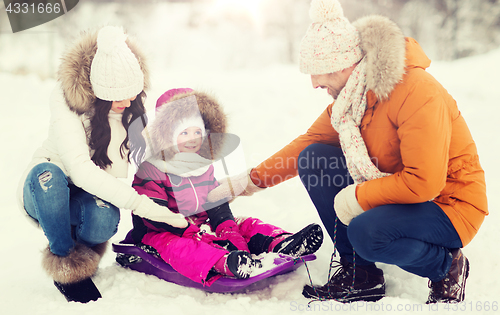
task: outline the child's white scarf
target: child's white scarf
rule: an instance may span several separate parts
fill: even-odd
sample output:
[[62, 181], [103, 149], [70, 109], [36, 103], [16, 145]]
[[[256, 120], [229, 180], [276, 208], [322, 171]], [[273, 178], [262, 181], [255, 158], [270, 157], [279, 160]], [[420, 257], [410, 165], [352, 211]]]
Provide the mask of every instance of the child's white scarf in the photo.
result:
[[185, 177], [200, 176], [204, 174], [209, 168], [212, 163], [212, 161], [204, 158], [196, 153], [191, 153], [182, 152], [175, 154], [173, 158], [167, 161], [160, 159], [153, 159], [147, 160], [162, 172], [177, 175], [181, 177]]

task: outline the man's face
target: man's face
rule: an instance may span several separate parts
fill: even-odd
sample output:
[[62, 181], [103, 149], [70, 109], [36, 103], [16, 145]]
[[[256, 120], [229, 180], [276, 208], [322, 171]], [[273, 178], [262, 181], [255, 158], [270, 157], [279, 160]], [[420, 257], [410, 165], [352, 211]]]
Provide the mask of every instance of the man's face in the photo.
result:
[[345, 86], [350, 75], [352, 70], [349, 68], [343, 70], [332, 73], [317, 75], [311, 75], [311, 79], [314, 89], [318, 88], [327, 89], [328, 94], [332, 96], [334, 100], [337, 98], [340, 92]]

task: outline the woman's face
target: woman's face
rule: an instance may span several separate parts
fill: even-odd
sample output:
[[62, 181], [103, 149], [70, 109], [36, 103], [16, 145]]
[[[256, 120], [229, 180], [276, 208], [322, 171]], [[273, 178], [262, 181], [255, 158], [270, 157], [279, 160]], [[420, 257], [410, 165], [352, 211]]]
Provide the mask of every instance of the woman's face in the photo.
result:
[[116, 113], [124, 113], [122, 112], [126, 109], [124, 108], [130, 107], [131, 103], [131, 101], [135, 100], [137, 96], [133, 96], [132, 98], [120, 101], [113, 101], [111, 110], [115, 112]]
[[202, 130], [198, 127], [193, 126], [185, 129], [178, 135], [177, 140], [177, 146], [180, 152], [196, 153], [200, 150], [202, 142]]

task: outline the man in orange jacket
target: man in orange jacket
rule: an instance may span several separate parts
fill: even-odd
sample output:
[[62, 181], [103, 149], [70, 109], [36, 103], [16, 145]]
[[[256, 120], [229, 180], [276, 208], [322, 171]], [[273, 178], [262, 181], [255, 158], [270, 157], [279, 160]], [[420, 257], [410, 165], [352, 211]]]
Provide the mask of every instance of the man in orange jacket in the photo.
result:
[[323, 287], [304, 286], [303, 293], [306, 297], [350, 302], [359, 300], [375, 301], [385, 296], [385, 282], [382, 270], [376, 267], [375, 262], [397, 265], [404, 270], [429, 279], [431, 289], [427, 303], [463, 301], [470, 264], [460, 249], [471, 241], [488, 213], [484, 173], [480, 165], [475, 144], [454, 100], [440, 84], [425, 71], [431, 62], [414, 39], [405, 38], [397, 25], [382, 16], [369, 16], [349, 24], [337, 0], [312, 0], [310, 13], [313, 21], [301, 43], [300, 54], [300, 70], [311, 75], [313, 87], [326, 89], [335, 100], [312, 125], [309, 130], [246, 174], [241, 174], [221, 183], [208, 197], [212, 201], [239, 195], [249, 195], [299, 175], [341, 257], [338, 270]]

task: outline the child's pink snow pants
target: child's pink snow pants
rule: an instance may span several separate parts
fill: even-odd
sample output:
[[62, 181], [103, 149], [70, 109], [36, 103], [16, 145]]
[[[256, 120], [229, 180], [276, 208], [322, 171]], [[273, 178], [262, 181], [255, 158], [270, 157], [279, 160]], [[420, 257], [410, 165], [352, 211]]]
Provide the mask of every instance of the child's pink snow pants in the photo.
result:
[[[209, 272], [218, 260], [229, 252], [220, 246], [213, 243], [213, 240], [220, 238], [210, 235], [204, 235], [208, 237], [200, 237], [196, 236], [190, 237], [180, 236], [167, 232], [150, 232], [143, 237], [142, 242], [155, 248], [159, 253], [162, 259], [169, 264], [178, 272], [190, 279], [196, 282], [210, 286], [218, 277], [213, 277], [207, 281], [207, 276]], [[271, 240], [276, 236], [289, 233], [282, 229], [273, 225], [264, 223], [260, 220], [255, 218], [239, 218], [235, 220], [239, 227], [241, 234], [246, 242], [258, 242], [269, 246]], [[263, 248], [266, 253], [268, 248]]]

